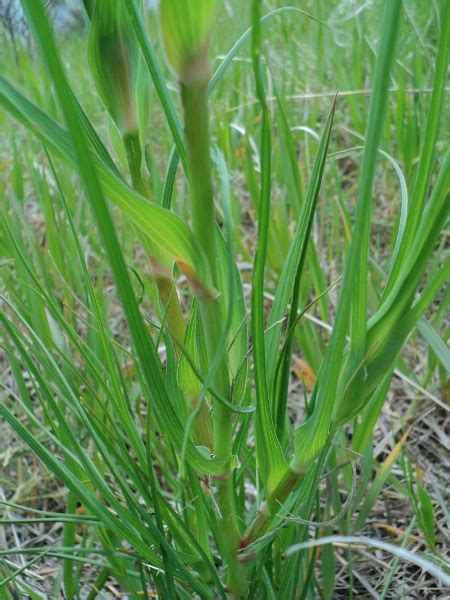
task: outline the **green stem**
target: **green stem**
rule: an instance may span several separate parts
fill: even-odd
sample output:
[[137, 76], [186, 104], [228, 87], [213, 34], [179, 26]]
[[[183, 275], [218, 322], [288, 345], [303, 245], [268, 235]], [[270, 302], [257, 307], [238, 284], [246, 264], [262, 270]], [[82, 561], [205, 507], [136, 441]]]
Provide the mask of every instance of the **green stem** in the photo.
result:
[[188, 156], [188, 163], [192, 218], [192, 222], [194, 233], [204, 250], [208, 259], [213, 283], [217, 285], [217, 256], [216, 251], [213, 188], [211, 172], [209, 123], [207, 83], [196, 83], [189, 85], [181, 83], [181, 93], [185, 119], [185, 137]]
[[[291, 462], [291, 467], [287, 469], [275, 489], [261, 505], [255, 517], [249, 526], [244, 536], [241, 541], [241, 549], [245, 548], [256, 541], [267, 532], [275, 517], [280, 511], [281, 507], [291, 494], [300, 484], [311, 465], [307, 466], [301, 470], [294, 470]], [[329, 449], [336, 431], [331, 431], [324, 448], [315, 466], [315, 474], [311, 484], [311, 489], [304, 510], [305, 518], [309, 520], [312, 509], [315, 496], [314, 490], [318, 490], [321, 473], [327, 458]], [[307, 525], [303, 524], [300, 530], [302, 537], [308, 530]], [[247, 562], [252, 557], [245, 557]]]
[[[181, 85], [181, 93], [185, 122], [185, 136], [188, 164], [193, 230], [208, 260], [212, 285], [218, 290], [218, 274], [216, 240], [216, 226], [214, 214], [214, 202], [210, 155], [210, 146], [207, 80]], [[238, 562], [237, 557], [240, 539], [240, 535], [235, 508], [232, 472], [231, 468], [215, 481], [217, 488], [217, 501], [220, 511], [219, 526], [228, 572], [228, 588], [237, 597], [244, 597], [246, 590], [245, 567]], [[205, 299], [199, 298], [200, 308], [206, 341], [209, 362], [211, 365], [219, 349], [223, 319], [218, 300]], [[213, 426], [214, 452], [216, 456], [231, 458], [233, 433], [231, 412], [217, 401], [214, 405]], [[214, 377], [214, 388], [225, 398], [230, 398], [230, 387], [227, 355], [224, 351], [219, 367]]]
[[138, 129], [128, 132], [123, 135], [123, 140], [125, 148], [128, 165], [133, 187], [137, 192], [146, 197], [148, 191], [145, 183], [142, 177], [142, 153], [139, 133]]
[[[186, 329], [181, 307], [173, 280], [167, 277], [156, 274], [156, 282], [161, 301], [166, 314], [168, 328], [171, 335], [177, 343], [175, 345], [175, 352], [178, 359], [181, 359], [181, 350], [179, 345], [184, 343]], [[207, 405], [204, 403], [195, 419], [195, 439], [197, 443], [208, 448], [213, 448], [211, 424]], [[198, 394], [188, 398], [191, 410], [197, 410], [198, 406]], [[155, 260], [151, 262], [155, 273], [158, 273], [158, 267]]]
[[287, 469], [280, 481], [274, 490], [260, 506], [256, 515], [246, 532], [241, 542], [241, 548], [245, 548], [252, 543], [265, 534], [273, 518], [278, 511], [280, 507], [299, 484], [303, 476], [303, 473]]
[[[241, 548], [244, 548], [251, 544], [266, 533], [273, 519], [280, 510], [280, 508], [290, 495], [300, 484], [311, 465], [310, 463], [300, 470], [292, 468], [293, 463], [291, 463], [291, 467], [287, 469], [274, 490], [260, 506], [256, 515], [252, 522], [249, 526], [241, 542]], [[331, 430], [329, 434], [326, 444], [316, 464], [315, 478], [312, 485], [312, 489], [317, 488], [321, 471], [325, 462], [331, 444], [335, 434], [335, 430]], [[309, 516], [312, 506], [311, 504], [307, 509], [306, 514]], [[315, 497], [312, 492], [309, 496], [310, 499]]]

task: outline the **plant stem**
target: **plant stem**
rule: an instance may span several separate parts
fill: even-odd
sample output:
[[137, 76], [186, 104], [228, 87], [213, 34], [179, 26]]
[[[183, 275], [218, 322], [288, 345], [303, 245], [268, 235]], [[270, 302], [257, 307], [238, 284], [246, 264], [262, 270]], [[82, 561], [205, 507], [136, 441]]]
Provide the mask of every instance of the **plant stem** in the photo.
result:
[[272, 518], [280, 507], [300, 482], [304, 473], [293, 471], [289, 467], [274, 490], [260, 506], [254, 519], [248, 528], [241, 542], [241, 549], [256, 541], [260, 537], [266, 533], [267, 529], [271, 522]]
[[[179, 359], [181, 354], [179, 345], [184, 343], [186, 329], [182, 310], [171, 273], [163, 266], [155, 256], [150, 255], [150, 262], [157, 286], [159, 295], [166, 317], [168, 329], [174, 340], [179, 343], [175, 345], [175, 351]], [[133, 189], [147, 197], [148, 190], [142, 176], [142, 156], [139, 131], [137, 130], [125, 134], [123, 138]], [[197, 443], [208, 448], [213, 448], [211, 425], [207, 406], [204, 404], [195, 420], [195, 438]], [[196, 410], [198, 405], [198, 396], [189, 398], [190, 409]]]
[[[208, 259], [212, 285], [218, 290], [218, 274], [216, 240], [216, 225], [214, 215], [214, 202], [210, 155], [210, 146], [207, 80], [181, 85], [181, 93], [185, 122], [185, 136], [187, 152], [193, 231]], [[218, 505], [220, 511], [219, 524], [228, 572], [228, 588], [237, 597], [243, 596], [246, 590], [245, 567], [238, 562], [237, 555], [240, 539], [240, 534], [235, 511], [231, 465], [229, 470], [216, 480]], [[209, 364], [213, 362], [219, 347], [223, 319], [218, 299], [199, 298], [201, 314], [204, 328]], [[232, 413], [220, 403], [214, 403], [213, 426], [214, 452], [216, 456], [232, 458]], [[230, 387], [227, 355], [225, 351], [214, 378], [214, 386], [218, 393], [226, 398], [230, 397]]]
[[[171, 278], [158, 273], [158, 264], [154, 258], [152, 265], [160, 298], [165, 312], [169, 331], [174, 340], [182, 345], [184, 342], [186, 329], [181, 307], [174, 282]], [[204, 403], [195, 419], [195, 439], [197, 443], [208, 448], [213, 448], [211, 423], [207, 405]], [[192, 411], [197, 410], [199, 398], [198, 395], [191, 395], [188, 399]], [[178, 359], [182, 358], [179, 344], [175, 343], [175, 352]]]
[[[300, 484], [305, 475], [311, 467], [311, 464], [306, 465], [301, 469], [294, 469], [295, 461], [293, 461], [290, 466], [285, 472], [275, 489], [261, 505], [255, 517], [250, 525], [241, 541], [241, 548], [243, 549], [265, 534], [273, 519], [279, 509], [289, 496]], [[315, 478], [312, 485], [312, 489], [318, 489], [320, 474], [325, 463], [329, 449], [335, 434], [335, 430], [331, 430], [324, 448], [316, 464]], [[315, 497], [311, 492], [308, 499], [309, 506], [306, 513], [309, 516], [312, 506], [309, 501]]]
[[217, 276], [214, 207], [212, 178], [211, 174], [208, 100], [207, 85], [203, 83], [181, 84], [181, 94], [185, 118], [185, 135], [188, 158], [193, 231], [207, 255], [213, 284], [217, 284]]
[[128, 165], [133, 187], [137, 192], [146, 197], [148, 192], [146, 185], [142, 177], [142, 153], [139, 132], [136, 128], [136, 130], [128, 132], [123, 135], [123, 140], [125, 148]]

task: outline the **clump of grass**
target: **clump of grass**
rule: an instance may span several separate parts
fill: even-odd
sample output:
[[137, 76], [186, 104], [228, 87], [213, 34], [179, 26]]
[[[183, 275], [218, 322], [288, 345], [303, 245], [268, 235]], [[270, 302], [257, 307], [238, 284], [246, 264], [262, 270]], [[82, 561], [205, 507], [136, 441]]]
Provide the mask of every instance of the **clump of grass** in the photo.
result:
[[[398, 232], [382, 295], [370, 304], [369, 256], [375, 175], [401, 14], [401, 0], [385, 1], [353, 219], [347, 218], [349, 241], [342, 268], [331, 335], [325, 348], [317, 343], [318, 364], [302, 421], [294, 427], [288, 417], [289, 383], [296, 333], [306, 311], [304, 288], [308, 268], [314, 271], [313, 225], [333, 133], [337, 98], [333, 101], [318, 144], [306, 189], [302, 194], [297, 163], [292, 158], [292, 137], [283, 110], [283, 96], [277, 92], [281, 126], [290, 162], [290, 204], [295, 205], [296, 222], [268, 312], [265, 303], [274, 173], [274, 115], [267, 96], [267, 69], [262, 60], [262, 23], [278, 13], [303, 11], [285, 8], [263, 17], [261, 0], [251, 0], [252, 29], [242, 37], [210, 80], [209, 41], [219, 3], [212, 0], [160, 0], [160, 26], [167, 59], [178, 80], [183, 119], [181, 124], [135, 0], [88, 3], [91, 28], [89, 47], [92, 74], [99, 96], [123, 139], [129, 173], [121, 173], [75, 97], [66, 74], [41, 0], [23, 0], [23, 6], [51, 78], [66, 129], [28, 100], [4, 78], [0, 79], [0, 104], [35, 135], [45, 148], [66, 228], [78, 262], [76, 280], [82, 290], [88, 333], [80, 333], [76, 316], [69, 319], [33, 269], [16, 221], [3, 218], [2, 231], [25, 284], [20, 292], [7, 295], [0, 318], [5, 330], [5, 346], [20, 392], [21, 419], [14, 408], [0, 403], [0, 413], [39, 459], [68, 489], [64, 547], [72, 550], [64, 556], [63, 585], [67, 598], [80, 594], [75, 575], [80, 548], [75, 525], [83, 526], [83, 545], [100, 543], [104, 556], [99, 587], [113, 574], [123, 590], [137, 599], [151, 584], [161, 598], [266, 597], [296, 598], [314, 594], [316, 551], [308, 552], [308, 525], [320, 517], [320, 480], [324, 473], [332, 472], [335, 506], [339, 505], [336, 440], [342, 440], [343, 427], [351, 422], [355, 449], [364, 452], [370, 474], [370, 436], [404, 343], [447, 281], [450, 260], [434, 252], [448, 215], [449, 152], [443, 156], [435, 179], [436, 142], [442, 107], [450, 18], [448, 1], [443, 6], [434, 84], [412, 198]], [[258, 170], [252, 173], [257, 229], [252, 266], [250, 315], [246, 311], [244, 288], [237, 262], [231, 187], [226, 157], [210, 140], [209, 94], [249, 35], [255, 93], [260, 110]], [[77, 173], [110, 268], [125, 320], [130, 348], [120, 348], [90, 273], [79, 234], [73, 190], [60, 163]], [[144, 170], [139, 118], [144, 63], [148, 70], [175, 143], [159, 202], [151, 199]], [[109, 202], [121, 209], [144, 252], [153, 276], [151, 293], [144, 284], [140, 299], [135, 292], [135, 270], [130, 270]], [[349, 512], [343, 533], [356, 534], [375, 500], [355, 492], [335, 518], [321, 524], [328, 530]], [[172, 201], [179, 158], [189, 183], [189, 217], [181, 218]], [[145, 321], [141, 304], [150, 292], [161, 316], [154, 332]], [[418, 485], [420, 519], [435, 550], [426, 495]], [[182, 273], [189, 287], [188, 307], [178, 297], [177, 278]], [[333, 566], [332, 538], [325, 536], [322, 560]], [[445, 580], [445, 573], [421, 557], [418, 565]], [[255, 485], [258, 498], [249, 509], [245, 481]], [[23, 381], [22, 370], [28, 371], [35, 392], [32, 399]], [[326, 309], [326, 287], [315, 302]], [[334, 581], [327, 580], [324, 596], [331, 597]], [[72, 363], [64, 353], [70, 346], [77, 363]], [[335, 541], [352, 543], [359, 539], [353, 535]], [[124, 356], [134, 376], [125, 376]], [[352, 524], [351, 511], [361, 510], [359, 518]], [[47, 212], [54, 217], [49, 193]], [[165, 361], [157, 352], [164, 343]], [[441, 267], [430, 271], [430, 260]]]

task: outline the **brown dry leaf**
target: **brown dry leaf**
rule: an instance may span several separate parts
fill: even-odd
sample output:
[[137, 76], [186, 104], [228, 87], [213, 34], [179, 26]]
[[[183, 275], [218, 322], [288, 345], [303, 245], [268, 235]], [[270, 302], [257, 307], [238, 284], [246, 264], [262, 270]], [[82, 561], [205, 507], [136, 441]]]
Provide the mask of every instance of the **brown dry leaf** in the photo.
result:
[[316, 376], [314, 372], [307, 362], [295, 355], [293, 355], [293, 371], [295, 375], [298, 379], [301, 379], [307, 391], [310, 392], [314, 385], [316, 380]]

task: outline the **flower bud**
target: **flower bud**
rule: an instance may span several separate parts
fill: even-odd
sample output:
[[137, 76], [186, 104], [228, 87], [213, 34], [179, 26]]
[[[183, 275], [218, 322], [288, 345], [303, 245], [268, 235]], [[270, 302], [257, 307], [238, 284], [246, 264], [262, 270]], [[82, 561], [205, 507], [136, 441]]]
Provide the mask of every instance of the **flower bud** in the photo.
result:
[[160, 19], [161, 27], [167, 59], [181, 82], [187, 85], [205, 82], [209, 77], [209, 66], [207, 54], [209, 46], [209, 41], [217, 0], [160, 0]]
[[89, 63], [98, 94], [103, 104], [122, 134], [136, 130], [138, 126], [136, 103], [134, 90], [136, 81], [139, 57], [138, 47], [126, 12], [122, 3], [116, 0], [97, 0], [92, 17], [92, 23], [89, 44]]

